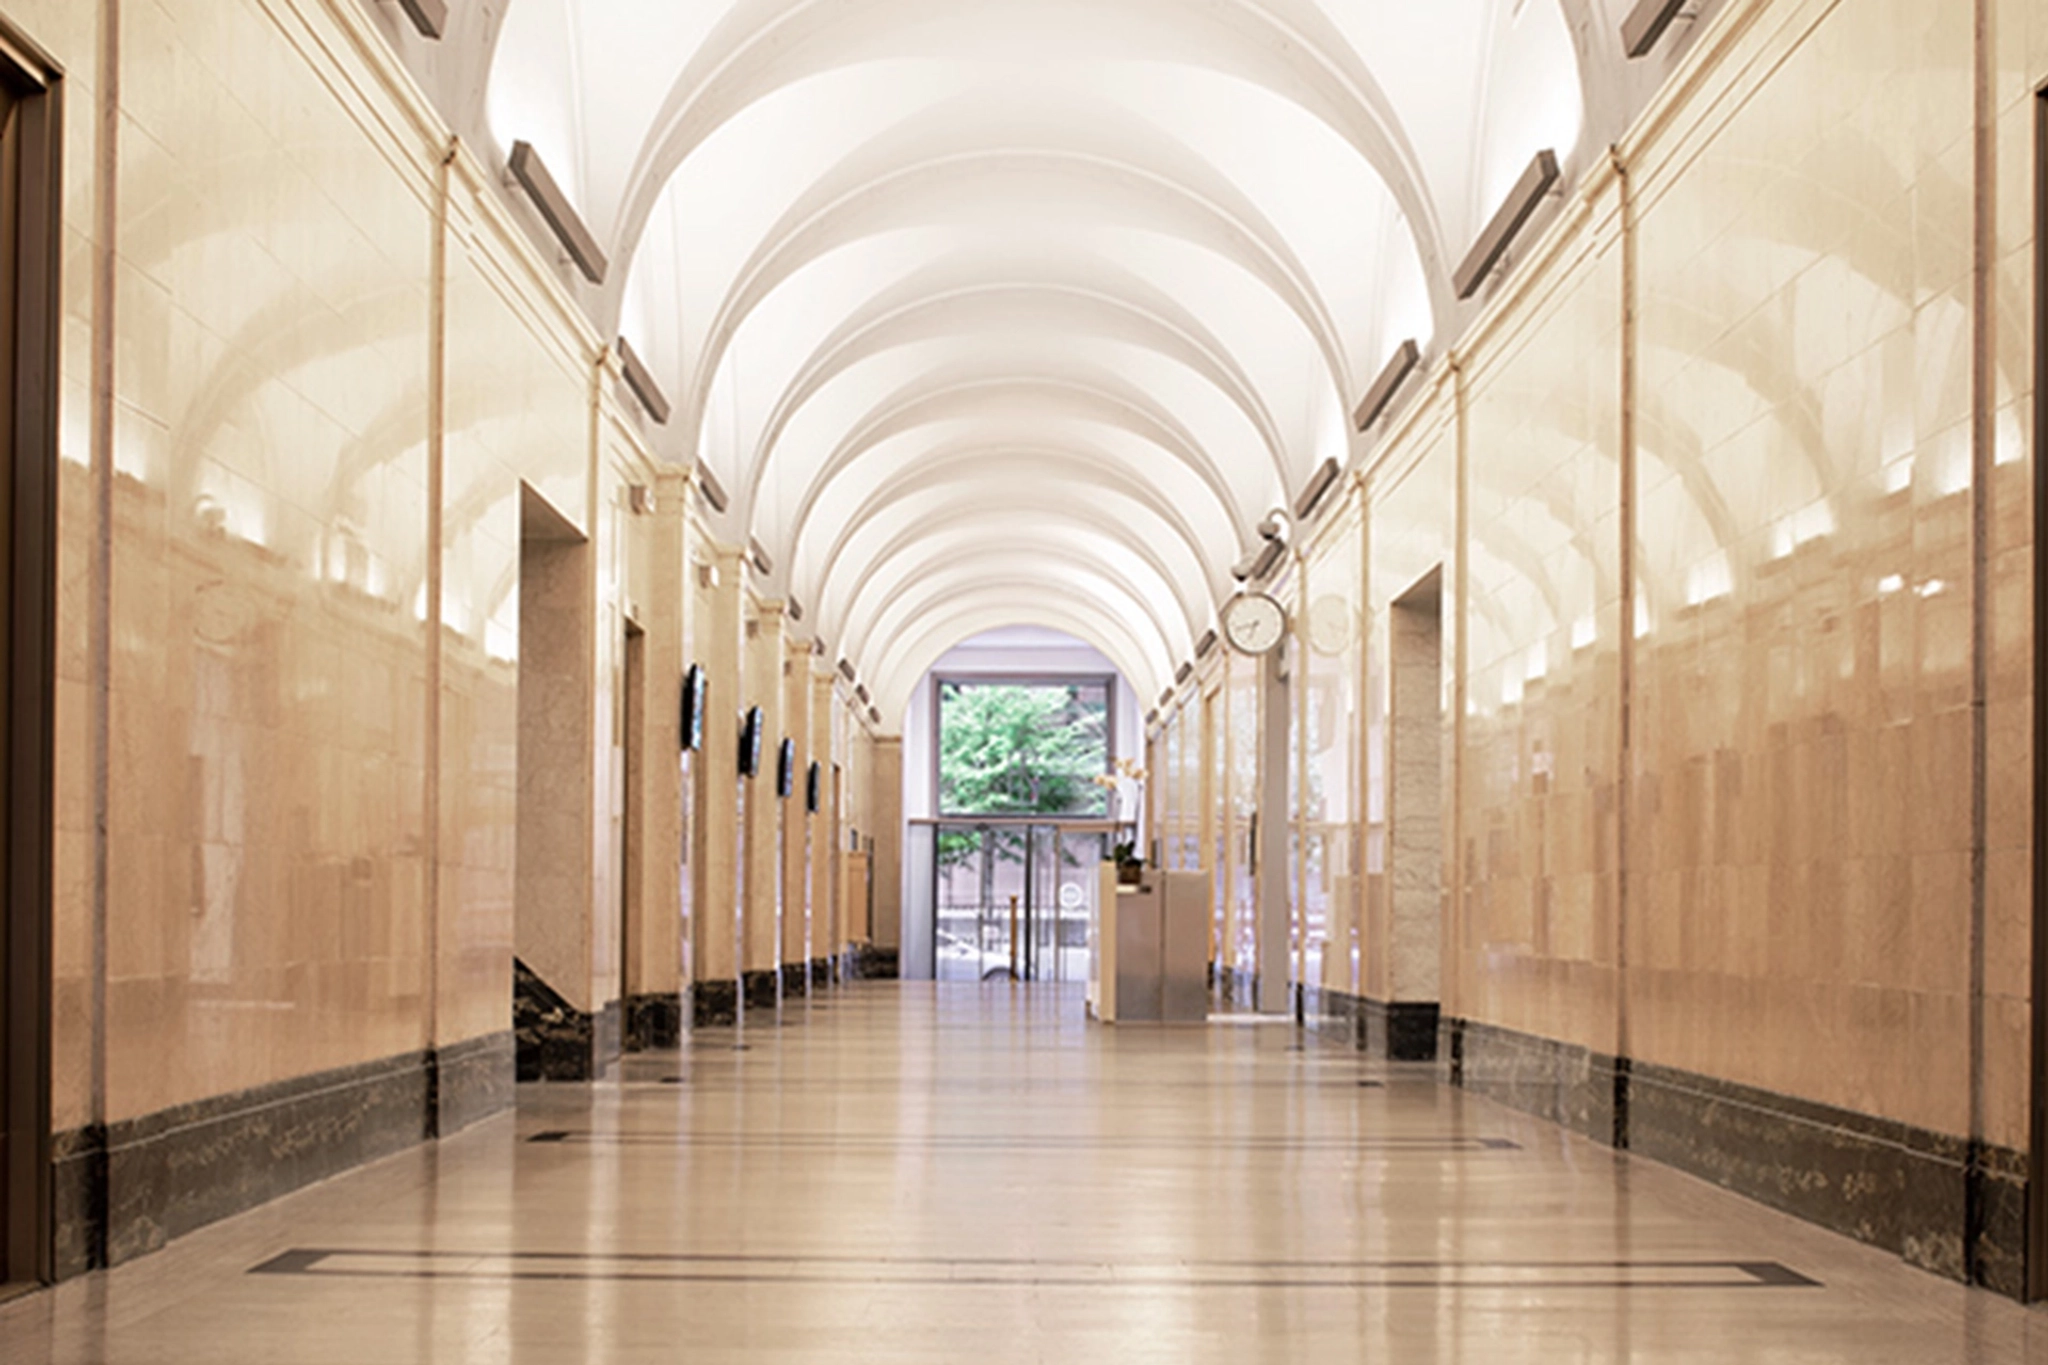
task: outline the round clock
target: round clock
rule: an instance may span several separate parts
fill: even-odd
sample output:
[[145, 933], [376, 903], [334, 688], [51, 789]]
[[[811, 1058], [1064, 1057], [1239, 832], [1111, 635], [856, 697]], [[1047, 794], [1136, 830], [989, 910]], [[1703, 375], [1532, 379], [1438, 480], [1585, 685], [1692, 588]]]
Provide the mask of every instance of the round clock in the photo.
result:
[[1354, 620], [1351, 606], [1343, 597], [1332, 594], [1321, 598], [1309, 608], [1307, 628], [1310, 642], [1320, 654], [1335, 655], [1342, 652], [1351, 642]]
[[1264, 655], [1281, 644], [1286, 635], [1287, 615], [1281, 604], [1269, 596], [1258, 593], [1241, 593], [1227, 602], [1220, 613], [1223, 632], [1232, 647], [1246, 655]]

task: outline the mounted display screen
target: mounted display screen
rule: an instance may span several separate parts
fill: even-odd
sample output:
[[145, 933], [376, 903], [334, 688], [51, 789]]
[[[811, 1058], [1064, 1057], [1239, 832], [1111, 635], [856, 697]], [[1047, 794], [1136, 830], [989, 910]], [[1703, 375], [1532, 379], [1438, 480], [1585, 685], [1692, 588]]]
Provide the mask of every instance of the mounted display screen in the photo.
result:
[[708, 676], [702, 666], [694, 665], [686, 671], [682, 686], [680, 722], [680, 741], [684, 752], [701, 752], [704, 744], [705, 716], [708, 699]]
[[776, 780], [776, 788], [778, 797], [786, 799], [793, 795], [795, 780], [796, 748], [793, 738], [784, 738], [779, 747]]
[[739, 771], [741, 776], [751, 778], [760, 774], [764, 740], [765, 719], [762, 709], [757, 706], [748, 709], [743, 715], [740, 734], [739, 755]]

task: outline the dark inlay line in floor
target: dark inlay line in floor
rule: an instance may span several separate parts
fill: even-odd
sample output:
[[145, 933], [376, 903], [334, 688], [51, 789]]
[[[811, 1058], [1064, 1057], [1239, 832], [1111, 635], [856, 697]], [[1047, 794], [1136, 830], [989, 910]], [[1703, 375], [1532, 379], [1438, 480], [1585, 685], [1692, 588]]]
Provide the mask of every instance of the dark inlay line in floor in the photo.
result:
[[1192, 1141], [1169, 1137], [1094, 1138], [933, 1136], [904, 1138], [888, 1135], [752, 1133], [603, 1133], [551, 1129], [526, 1137], [528, 1144], [632, 1146], [783, 1147], [816, 1150], [854, 1149], [986, 1151], [990, 1152], [1124, 1150], [1158, 1153], [1179, 1151], [1250, 1150], [1269, 1152], [1388, 1152], [1428, 1154], [1522, 1150], [1519, 1144], [1507, 1139], [1490, 1137], [1287, 1138], [1231, 1137]]
[[1115, 1290], [1175, 1288], [1314, 1289], [1594, 1290], [1820, 1288], [1820, 1282], [1775, 1261], [1667, 1259], [1449, 1262], [1425, 1260], [1333, 1261], [1088, 1261], [985, 1258], [910, 1258], [694, 1253], [593, 1253], [421, 1251], [297, 1248], [250, 1268], [251, 1275], [450, 1280], [965, 1287], [1080, 1288]]

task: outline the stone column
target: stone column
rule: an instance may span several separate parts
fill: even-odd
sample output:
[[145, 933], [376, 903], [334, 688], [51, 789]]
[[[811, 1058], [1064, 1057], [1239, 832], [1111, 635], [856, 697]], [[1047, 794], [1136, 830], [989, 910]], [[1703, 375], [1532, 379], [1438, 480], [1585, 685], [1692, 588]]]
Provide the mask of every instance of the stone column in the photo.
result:
[[785, 731], [784, 679], [786, 616], [782, 603], [770, 602], [751, 606], [745, 637], [743, 708], [760, 707], [763, 716], [761, 770], [745, 787], [745, 859], [742, 970], [744, 999], [748, 1009], [774, 1009], [778, 1006], [781, 947], [783, 801], [777, 800], [775, 788], [776, 751]]
[[641, 631], [633, 715], [625, 731], [635, 751], [627, 767], [629, 807], [635, 812], [626, 846], [626, 950], [623, 956], [624, 1044], [628, 1050], [679, 1046], [684, 1025], [683, 810], [684, 767], [680, 733], [680, 687], [687, 660], [688, 617], [696, 595], [685, 583], [689, 572], [685, 514], [690, 491], [687, 475], [673, 468], [656, 474], [651, 508], [633, 520], [639, 544], [630, 604]]
[[837, 979], [837, 967], [846, 944], [834, 869], [837, 865], [836, 852], [842, 839], [834, 798], [833, 768], [837, 751], [833, 728], [835, 713], [832, 673], [823, 668], [824, 660], [815, 658], [806, 670], [811, 716], [811, 756], [820, 766], [819, 810], [810, 817], [809, 868], [812, 930], [810, 946], [813, 984], [829, 984]]
[[737, 759], [738, 715], [744, 706], [742, 685], [744, 561], [738, 550], [712, 546], [707, 540], [691, 568], [696, 602], [691, 622], [691, 661], [704, 668], [708, 679], [704, 749], [693, 760], [692, 898], [693, 984], [692, 1020], [698, 1028], [735, 1023], [741, 994], [737, 936], [740, 875]]
[[812, 651], [809, 641], [796, 639], [792, 630], [783, 647], [783, 733], [794, 745], [791, 793], [781, 801], [782, 829], [782, 858], [781, 973], [784, 998], [809, 993], [812, 925], [809, 877], [809, 839], [814, 825], [806, 806], [806, 771], [813, 754], [809, 688]]

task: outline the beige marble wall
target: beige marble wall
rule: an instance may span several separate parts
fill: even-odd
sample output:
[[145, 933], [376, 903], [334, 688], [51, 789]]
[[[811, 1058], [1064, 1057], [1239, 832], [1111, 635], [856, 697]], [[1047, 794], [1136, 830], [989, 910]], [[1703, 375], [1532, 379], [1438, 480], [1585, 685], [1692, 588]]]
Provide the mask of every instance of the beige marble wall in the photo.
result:
[[1991, 60], [1985, 100], [1991, 174], [1985, 328], [1991, 366], [1984, 393], [1988, 408], [1985, 439], [1992, 467], [1985, 508], [1986, 752], [1985, 998], [1982, 1002], [1987, 1137], [2009, 1147], [2023, 1147], [2028, 1133], [2032, 928], [2032, 854], [2033, 674], [2035, 417], [2038, 331], [2034, 321], [2036, 238], [2044, 209], [2036, 200], [2033, 159], [2039, 155], [2037, 91], [2048, 79], [2048, 14], [2029, 0], [1991, 0], [1985, 44]]
[[1443, 643], [1441, 587], [1436, 592], [1400, 598], [1387, 613], [1387, 672], [1389, 681], [1387, 907], [1385, 966], [1389, 1001], [1441, 1001], [1443, 894]]
[[835, 882], [836, 853], [843, 844], [835, 788], [835, 768], [839, 746], [834, 733], [835, 717], [832, 676], [823, 657], [807, 659], [804, 669], [810, 715], [809, 759], [820, 766], [819, 812], [809, 817], [808, 869], [811, 922], [811, 952], [814, 959], [838, 956], [846, 944], [841, 903]]
[[1461, 823], [1455, 857], [1461, 876], [1462, 1002], [1470, 1016], [1614, 1052], [1618, 883], [1615, 831], [1619, 742], [1621, 257], [1611, 193], [1596, 205], [1603, 215], [1574, 237], [1574, 254], [1550, 262], [1547, 297], [1530, 300], [1464, 373], [1466, 592], [1453, 606], [1465, 612], [1467, 649]]
[[777, 749], [788, 728], [785, 705], [786, 613], [781, 603], [750, 603], [745, 628], [743, 706], [761, 708], [764, 722], [759, 775], [745, 783], [745, 820], [744, 969], [750, 972], [775, 971], [782, 959], [784, 802], [777, 798], [775, 784]]
[[[1453, 591], [1456, 478], [1455, 406], [1446, 395], [1422, 395], [1407, 442], [1374, 470], [1365, 492], [1368, 511], [1365, 554], [1365, 641], [1361, 754], [1364, 892], [1360, 938], [1359, 989], [1367, 999], [1393, 1001], [1402, 983], [1395, 969], [1394, 867], [1413, 855], [1413, 850], [1397, 845], [1392, 824], [1394, 803], [1392, 659], [1393, 603], [1433, 573], [1441, 574], [1445, 592]], [[1440, 824], [1449, 825], [1448, 790]], [[1452, 640], [1446, 639], [1444, 657], [1448, 667]], [[1439, 914], [1448, 918], [1448, 902]]]
[[595, 997], [589, 898], [594, 869], [589, 827], [595, 794], [588, 739], [593, 708], [593, 548], [586, 542], [555, 530], [556, 517], [543, 506], [526, 515], [519, 572], [519, 654], [515, 953], [526, 965], [574, 1007], [590, 1012], [604, 1002]]
[[813, 928], [810, 877], [810, 839], [814, 823], [805, 806], [805, 773], [812, 756], [810, 666], [811, 653], [808, 640], [796, 639], [793, 632], [785, 642], [783, 665], [783, 733], [795, 742], [795, 760], [792, 795], [781, 803], [783, 823], [781, 848], [783, 901], [780, 957], [784, 963], [806, 963], [810, 959]]
[[683, 471], [662, 471], [650, 486], [653, 507], [635, 523], [626, 596], [632, 617], [641, 630], [642, 683], [634, 716], [628, 716], [627, 753], [641, 753], [627, 799], [637, 806], [639, 837], [624, 866], [628, 946], [624, 958], [626, 996], [677, 993], [686, 982], [687, 905], [683, 878], [688, 835], [684, 798], [685, 762], [680, 749], [680, 684], [687, 665], [688, 611], [695, 597], [686, 585], [689, 482]]
[[900, 948], [902, 941], [902, 908], [903, 743], [901, 737], [874, 735], [871, 744], [868, 769], [865, 774], [867, 822], [865, 836], [874, 839], [872, 857], [874, 942], [879, 947]]
[[1630, 903], [1630, 1026], [1639, 1056], [1949, 1132], [1968, 1132], [1973, 747], [1972, 110], [1970, 15], [1933, 0], [1819, 11], [1760, 87], [1731, 77], [1711, 109], [1711, 135], [1682, 163], [1651, 158], [1641, 203], [1641, 582], [1648, 619], [1637, 644]]
[[1303, 918], [1312, 936], [1307, 956], [1310, 984], [1355, 995], [1358, 986], [1361, 880], [1359, 876], [1359, 775], [1362, 663], [1364, 648], [1364, 538], [1362, 510], [1354, 499], [1334, 493], [1305, 564], [1300, 606], [1295, 697], [1298, 712], [1297, 839], [1301, 862], [1298, 884]]
[[1253, 817], [1258, 808], [1260, 764], [1259, 685], [1257, 663], [1224, 647], [1224, 684], [1221, 695], [1225, 738], [1222, 766], [1226, 795], [1223, 964], [1244, 973], [1257, 970], [1257, 899], [1252, 857]]
[[98, 541], [97, 503], [100, 487], [94, 472], [92, 369], [99, 338], [94, 288], [101, 256], [97, 184], [98, 121], [93, 115], [101, 98], [96, 60], [101, 38], [98, 7], [65, 0], [25, 0], [8, 14], [65, 68], [71, 116], [65, 121], [59, 457], [58, 626], [55, 699], [56, 763], [54, 859], [52, 1106], [57, 1129], [77, 1129], [95, 1118], [95, 1039], [98, 1023], [94, 937], [97, 792], [94, 780], [96, 689], [90, 624], [97, 582], [93, 569]]
[[[597, 1003], [617, 993], [621, 718], [615, 692], [631, 525], [620, 493], [646, 457], [597, 377], [599, 346], [498, 203], [494, 174], [460, 153], [444, 172], [447, 139], [354, 6], [313, 1], [122, 5], [119, 143], [98, 145], [100, 4], [27, 0], [8, 15], [65, 64], [69, 96], [65, 209], [56, 948], [57, 1125], [68, 1128], [507, 1029], [515, 916], [521, 482], [536, 488], [591, 545], [585, 771], [584, 879], [563, 911], [578, 925], [581, 992]], [[91, 381], [100, 361], [113, 377], [113, 406], [96, 410]], [[99, 786], [95, 717], [105, 708], [107, 780]], [[93, 300], [104, 261], [111, 310]], [[110, 647], [103, 666], [91, 643], [102, 626]]]
[[738, 717], [745, 704], [742, 684], [744, 560], [742, 552], [715, 546], [707, 537], [693, 535], [691, 658], [708, 672], [708, 692], [704, 750], [693, 760], [693, 938], [694, 981], [730, 982], [739, 979], [738, 896], [741, 883], [739, 781], [737, 777]]

